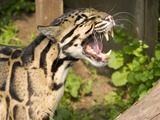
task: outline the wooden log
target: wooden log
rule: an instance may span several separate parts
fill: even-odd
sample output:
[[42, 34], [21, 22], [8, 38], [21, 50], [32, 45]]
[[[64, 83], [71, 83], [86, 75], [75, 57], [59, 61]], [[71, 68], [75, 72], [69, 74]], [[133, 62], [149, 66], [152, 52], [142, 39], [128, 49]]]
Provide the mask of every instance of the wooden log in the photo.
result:
[[56, 18], [63, 14], [63, 0], [36, 0], [36, 24], [39, 25], [48, 25]]
[[148, 94], [149, 95], [147, 95], [142, 99], [134, 104], [128, 109], [123, 113], [116, 118], [116, 120], [160, 120], [160, 81], [157, 82], [157, 83]]

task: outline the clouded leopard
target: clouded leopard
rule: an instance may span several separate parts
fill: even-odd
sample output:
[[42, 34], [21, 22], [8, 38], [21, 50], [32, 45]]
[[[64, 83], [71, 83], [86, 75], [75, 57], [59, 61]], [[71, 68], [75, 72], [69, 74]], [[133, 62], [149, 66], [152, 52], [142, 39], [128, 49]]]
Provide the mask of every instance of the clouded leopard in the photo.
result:
[[104, 53], [102, 52], [103, 48], [102, 39], [100, 38], [104, 37], [108, 40], [109, 39], [108, 35], [111, 33], [115, 23], [111, 15], [104, 12], [100, 12], [91, 8], [86, 9], [82, 9], [74, 10], [70, 12], [66, 13], [53, 21], [49, 26], [39, 26], [37, 27], [40, 33], [36, 38], [30, 45], [26, 47], [0, 46], [0, 120], [49, 120], [50, 117], [54, 115], [54, 112], [63, 94], [64, 90], [65, 83], [65, 79], [69, 69], [74, 63], [80, 59], [84, 59], [88, 61], [95, 66], [102, 66], [106, 65], [109, 56], [111, 51]]

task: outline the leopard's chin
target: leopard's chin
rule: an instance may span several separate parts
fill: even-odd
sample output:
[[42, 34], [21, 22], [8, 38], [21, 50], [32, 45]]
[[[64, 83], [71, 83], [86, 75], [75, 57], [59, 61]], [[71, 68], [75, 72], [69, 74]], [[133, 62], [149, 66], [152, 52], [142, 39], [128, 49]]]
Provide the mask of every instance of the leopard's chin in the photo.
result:
[[[102, 38], [105, 37], [106, 40], [109, 41], [109, 37], [108, 33], [109, 33], [108, 31], [107, 33], [99, 33], [97, 32], [93, 34], [88, 37], [83, 44], [83, 54], [85, 57], [85, 59], [95, 66], [99, 67], [107, 65], [108, 60], [112, 50], [110, 50], [107, 52], [103, 52], [103, 50], [104, 46], [102, 42]], [[112, 38], [113, 36], [113, 34], [110, 30], [110, 32], [112, 34]]]

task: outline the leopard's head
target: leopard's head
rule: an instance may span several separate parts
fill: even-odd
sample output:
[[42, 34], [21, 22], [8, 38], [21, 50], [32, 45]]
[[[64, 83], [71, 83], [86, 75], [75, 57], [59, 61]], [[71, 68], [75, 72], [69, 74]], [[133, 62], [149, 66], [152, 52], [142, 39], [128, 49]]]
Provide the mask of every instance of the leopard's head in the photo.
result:
[[113, 30], [112, 30], [115, 25], [115, 23], [111, 15], [108, 14], [104, 12], [100, 12], [92, 8], [88, 8], [86, 9], [80, 9], [69, 12], [56, 19], [50, 26], [38, 26], [38, 30], [43, 34], [49, 38], [51, 40], [55, 42], [59, 45], [59, 57], [62, 58], [69, 56], [78, 59], [83, 59], [87, 60], [92, 64], [95, 66], [103, 66], [107, 63], [111, 50], [110, 50], [106, 53], [101, 52], [103, 51], [102, 37], [105, 37], [107, 41], [109, 39], [108, 35], [113, 33]]

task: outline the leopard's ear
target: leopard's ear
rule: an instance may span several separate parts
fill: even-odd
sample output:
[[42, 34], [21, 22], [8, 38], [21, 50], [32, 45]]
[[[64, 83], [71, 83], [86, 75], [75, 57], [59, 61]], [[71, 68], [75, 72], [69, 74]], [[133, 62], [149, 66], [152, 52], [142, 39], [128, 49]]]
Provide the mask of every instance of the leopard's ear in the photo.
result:
[[51, 40], [55, 42], [55, 37], [59, 35], [61, 32], [61, 31], [60, 27], [56, 26], [37, 26], [38, 31], [44, 35]]

